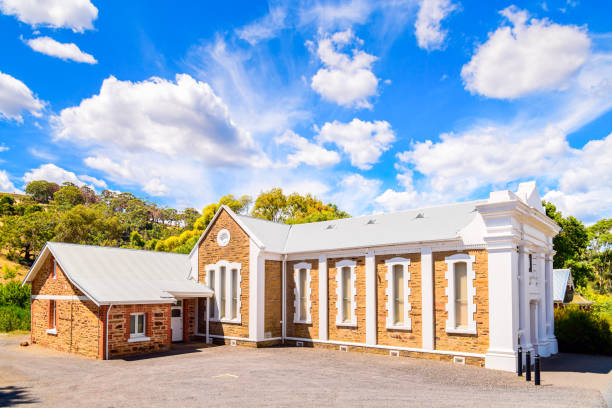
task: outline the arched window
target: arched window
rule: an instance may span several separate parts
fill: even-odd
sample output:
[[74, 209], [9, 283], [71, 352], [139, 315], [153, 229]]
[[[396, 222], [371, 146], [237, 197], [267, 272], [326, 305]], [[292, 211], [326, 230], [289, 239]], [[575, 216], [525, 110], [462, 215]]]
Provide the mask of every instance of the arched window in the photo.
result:
[[405, 258], [397, 257], [385, 261], [387, 268], [386, 281], [387, 279], [387, 290], [386, 288], [387, 302], [386, 306], [387, 312], [387, 322], [386, 326], [388, 329], [411, 330], [411, 319], [409, 315], [411, 309], [411, 305], [409, 301], [410, 291], [409, 284], [410, 278], [410, 274], [409, 270], [410, 260]]

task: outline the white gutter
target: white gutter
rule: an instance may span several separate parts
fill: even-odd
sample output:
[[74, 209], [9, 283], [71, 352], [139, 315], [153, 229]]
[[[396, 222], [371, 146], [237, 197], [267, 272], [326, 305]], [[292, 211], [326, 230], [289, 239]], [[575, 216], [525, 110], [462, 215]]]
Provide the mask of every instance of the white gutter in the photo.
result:
[[108, 352], [108, 333], [109, 317], [110, 309], [111, 309], [113, 305], [112, 304], [108, 307], [106, 315], [106, 334], [105, 332], [106, 339], [105, 343], [106, 347], [105, 354], [105, 359], [107, 360], [109, 359]]
[[282, 303], [282, 334], [283, 342], [286, 335], [286, 283], [287, 279], [286, 278], [286, 266], [287, 254], [284, 254], [282, 262], [282, 297], [281, 295]]

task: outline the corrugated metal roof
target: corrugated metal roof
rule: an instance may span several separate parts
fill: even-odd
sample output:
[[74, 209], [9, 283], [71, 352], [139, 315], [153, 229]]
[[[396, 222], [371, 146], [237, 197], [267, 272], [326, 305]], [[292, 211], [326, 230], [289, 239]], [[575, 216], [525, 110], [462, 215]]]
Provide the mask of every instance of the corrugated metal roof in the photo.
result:
[[559, 302], [563, 302], [565, 297], [565, 293], [567, 288], [567, 284], [570, 274], [570, 269], [553, 269], [553, 301]]
[[[203, 285], [187, 279], [190, 269], [189, 255], [139, 250], [50, 242], [45, 246], [53, 255], [70, 280], [98, 304], [139, 303], [165, 303], [174, 301], [172, 293], [177, 294], [181, 293], [204, 296], [212, 296], [212, 291]], [[37, 267], [36, 263], [31, 271]]]
[[365, 247], [451, 239], [458, 238], [460, 230], [469, 224], [476, 215], [475, 206], [487, 201], [481, 200], [398, 212], [365, 216], [304, 224], [289, 225], [267, 221], [242, 215], [235, 215], [264, 245], [267, 251], [282, 253], [291, 253]]

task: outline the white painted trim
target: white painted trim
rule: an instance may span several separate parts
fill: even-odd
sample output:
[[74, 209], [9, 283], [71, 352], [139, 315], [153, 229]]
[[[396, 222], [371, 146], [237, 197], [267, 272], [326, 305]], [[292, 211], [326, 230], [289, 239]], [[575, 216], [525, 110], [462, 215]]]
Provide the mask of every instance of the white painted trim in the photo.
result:
[[[312, 306], [312, 302], [311, 298], [312, 294], [311, 283], [312, 279], [311, 274], [312, 264], [304, 262], [301, 262], [294, 265], [293, 270], [294, 268], [294, 313], [293, 322], [300, 324], [312, 324], [312, 317], [311, 312]], [[300, 302], [301, 296], [299, 288], [299, 270], [306, 269], [306, 319], [300, 319], [299, 312], [301, 308]]]
[[[447, 266], [445, 273], [445, 279], [449, 282], [444, 292], [447, 297], [447, 302], [445, 308], [447, 312], [446, 329], [446, 333], [476, 334], [477, 330], [474, 315], [476, 311], [476, 304], [474, 303], [475, 289], [474, 284], [475, 276], [475, 272], [472, 265], [475, 261], [475, 256], [466, 254], [455, 254], [444, 259]], [[455, 276], [454, 269], [455, 263], [466, 262], [467, 278], [468, 312], [468, 325], [465, 329], [456, 327], [455, 304]]]
[[[146, 322], [146, 313], [142, 312], [138, 312], [136, 313], [130, 313], [129, 319], [130, 339], [135, 339], [143, 337], [145, 337], [147, 320]], [[142, 333], [131, 333], [131, 322], [132, 316], [143, 316], [143, 329]], [[137, 323], [136, 321], [135, 327], [137, 327]]]
[[[231, 240], [231, 236], [230, 231], [224, 228], [218, 231], [216, 239], [217, 243], [220, 247], [224, 247], [228, 245], [229, 244]], [[225, 238], [221, 235], [225, 233], [227, 234], [227, 238]]]
[[[385, 261], [387, 268], [386, 276], [387, 286], [385, 290], [385, 293], [387, 297], [386, 308], [387, 312], [386, 325], [386, 329], [403, 330], [411, 330], [411, 317], [410, 319], [411, 304], [409, 301], [411, 293], [409, 284], [411, 277], [411, 275], [409, 271], [410, 259], [400, 257], [396, 257]], [[404, 325], [395, 325], [395, 315], [394, 298], [393, 294], [395, 290], [393, 275], [393, 268], [397, 265], [401, 265], [404, 273]]]
[[423, 247], [421, 250], [421, 256], [420, 260], [421, 264], [421, 272], [422, 320], [422, 348], [428, 350], [433, 350], [434, 348], [435, 329], [434, 324], [434, 287], [433, 264], [433, 259], [431, 247]]
[[213, 299], [214, 317], [209, 320], [214, 321], [219, 321], [225, 323], [230, 323], [241, 324], [242, 319], [241, 312], [241, 295], [242, 291], [241, 287], [242, 277], [242, 263], [232, 262], [224, 260], [220, 260], [214, 264], [209, 264], [205, 266], [206, 274], [206, 285], [210, 287], [210, 272], [214, 271], [215, 277], [214, 282], [215, 288], [211, 288], [214, 294], [220, 294], [221, 289], [220, 272], [220, 267], [224, 266], [226, 271], [225, 276], [225, 296], [226, 300], [225, 307], [225, 316], [231, 316], [232, 296], [232, 284], [231, 273], [232, 269], [236, 269], [238, 273], [237, 282], [238, 287], [237, 290], [237, 317], [234, 319], [224, 318], [219, 320], [220, 310], [220, 296], [214, 296]]
[[378, 345], [370, 345], [363, 343], [344, 342], [331, 340], [323, 341], [315, 339], [290, 337], [286, 337], [287, 340], [308, 342], [313, 343], [330, 344], [352, 346], [357, 347], [374, 348], [390, 350], [396, 350], [434, 354], [461, 356], [469, 357], [486, 358], [485, 354], [474, 353], [454, 351], [434, 350], [430, 350], [419, 348], [400, 347], [396, 346]]
[[48, 329], [46, 330], [46, 334], [57, 335], [57, 329], [55, 328], [51, 328], [53, 329]]
[[366, 255], [365, 260], [365, 276], [366, 298], [366, 344], [377, 344], [377, 284], [377, 275], [376, 270], [375, 255], [373, 250], [369, 250]]
[[[336, 273], [336, 280], [337, 284], [336, 291], [336, 306], [337, 310], [336, 319], [336, 325], [343, 327], [357, 327], [356, 310], [356, 274], [355, 270], [357, 263], [352, 260], [343, 260], [335, 263]], [[343, 322], [342, 317], [343, 312], [342, 289], [341, 269], [344, 267], [349, 267], [351, 275], [351, 320], [347, 322]]]
[[57, 262], [54, 258], [53, 262], [53, 266], [52, 279], [55, 280], [57, 279]]
[[106, 336], [105, 343], [105, 359], [108, 360], [109, 358], [109, 347], [108, 343], [109, 333], [109, 317], [110, 311], [113, 305], [111, 303], [108, 308], [106, 314], [106, 323], [105, 338]]
[[[328, 336], [328, 278], [327, 257], [321, 256], [318, 261], [319, 296], [319, 334], [318, 338], [322, 340], [327, 340]], [[285, 332], [283, 336], [287, 336]]]
[[282, 262], [282, 296], [281, 294], [282, 303], [281, 328], [282, 328], [281, 332], [282, 338], [286, 338], [286, 331], [287, 327], [286, 324], [287, 320], [286, 318], [287, 310], [286, 312], [287, 306], [287, 277], [286, 268], [287, 256], [284, 254]]
[[150, 341], [151, 339], [150, 337], [142, 336], [134, 336], [136, 337], [131, 337], [127, 340], [129, 344], [130, 343], [141, 342]]
[[34, 300], [74, 300], [85, 301], [90, 299], [86, 296], [74, 296], [54, 295], [31, 295], [31, 299]]

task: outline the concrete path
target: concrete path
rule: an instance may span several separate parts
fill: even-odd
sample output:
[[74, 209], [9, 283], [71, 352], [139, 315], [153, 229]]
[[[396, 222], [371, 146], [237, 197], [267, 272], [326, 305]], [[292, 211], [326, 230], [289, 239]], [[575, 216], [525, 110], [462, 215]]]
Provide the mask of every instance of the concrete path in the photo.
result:
[[174, 353], [127, 360], [97, 361], [53, 351], [37, 346], [19, 347], [20, 338], [0, 336], [0, 406], [109, 407], [202, 407], [241, 406], [314, 407], [318, 406], [347, 407], [479, 407], [484, 406], [507, 407], [604, 407], [605, 402], [598, 390], [573, 384], [552, 385], [552, 376], [542, 375], [546, 385], [537, 387], [518, 378], [515, 374], [425, 360], [379, 355], [304, 348], [278, 348], [256, 349], [226, 346], [216, 347], [183, 347]]

